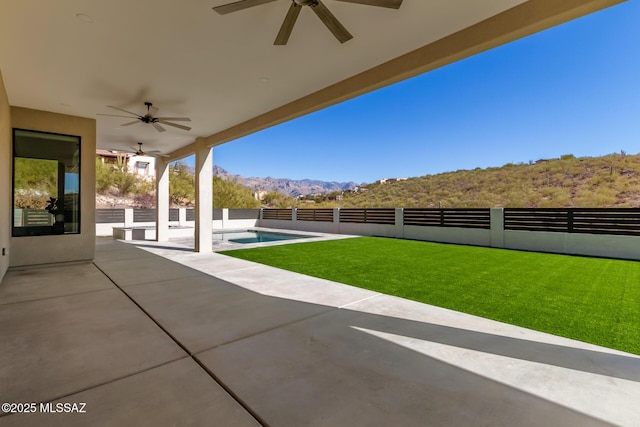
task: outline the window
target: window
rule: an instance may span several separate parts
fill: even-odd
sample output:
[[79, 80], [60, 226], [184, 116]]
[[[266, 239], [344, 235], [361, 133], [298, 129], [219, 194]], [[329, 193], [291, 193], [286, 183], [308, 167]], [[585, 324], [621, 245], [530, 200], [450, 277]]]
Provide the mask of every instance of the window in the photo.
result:
[[138, 161], [137, 163], [136, 161], [136, 171], [137, 175], [146, 176], [148, 175], [148, 169], [149, 163], [147, 162], [142, 162]]
[[13, 134], [13, 236], [29, 236], [63, 234], [76, 234], [80, 232], [80, 137], [14, 129]]

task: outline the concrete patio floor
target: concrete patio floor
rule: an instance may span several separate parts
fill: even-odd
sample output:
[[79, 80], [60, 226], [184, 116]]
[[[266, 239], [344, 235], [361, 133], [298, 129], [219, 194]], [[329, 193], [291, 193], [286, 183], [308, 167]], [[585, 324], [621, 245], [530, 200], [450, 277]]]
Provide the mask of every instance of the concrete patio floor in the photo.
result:
[[[640, 425], [640, 357], [336, 283], [292, 273], [214, 253], [194, 254], [184, 243], [121, 242], [99, 238], [94, 262], [9, 270], [0, 286], [0, 402], [38, 403], [38, 413], [0, 414], [0, 426], [112, 426], [117, 425], [166, 426], [375, 426], [567, 426]], [[41, 413], [39, 402], [86, 403], [85, 413]]]

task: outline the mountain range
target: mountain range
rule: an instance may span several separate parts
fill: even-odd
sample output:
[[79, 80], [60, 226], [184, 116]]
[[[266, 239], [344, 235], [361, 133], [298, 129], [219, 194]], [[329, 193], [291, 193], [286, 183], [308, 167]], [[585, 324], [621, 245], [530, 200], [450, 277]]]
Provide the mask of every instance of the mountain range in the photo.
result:
[[294, 197], [301, 195], [320, 194], [351, 189], [360, 185], [354, 182], [329, 182], [318, 180], [305, 179], [301, 180], [296, 180], [285, 178], [278, 178], [268, 177], [264, 178], [252, 177], [247, 178], [241, 175], [233, 174], [218, 166], [214, 165], [214, 174], [222, 179], [234, 181], [254, 191], [276, 191], [282, 194]]

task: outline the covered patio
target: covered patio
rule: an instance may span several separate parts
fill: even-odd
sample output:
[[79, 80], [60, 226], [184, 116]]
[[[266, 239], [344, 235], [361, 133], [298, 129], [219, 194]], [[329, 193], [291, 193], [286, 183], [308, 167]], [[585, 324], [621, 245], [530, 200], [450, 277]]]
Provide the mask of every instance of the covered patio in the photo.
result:
[[[272, 33], [282, 21], [284, 1], [255, 2], [259, 6], [222, 17], [210, 9], [228, 1], [178, 3], [169, 1], [49, 2], [9, 0], [0, 4], [0, 141], [0, 273], [0, 395], [3, 405], [0, 426], [63, 425], [492, 425], [638, 425], [640, 357], [234, 259], [212, 252], [212, 187], [213, 147], [622, 2], [618, 0], [578, 0], [404, 1], [399, 11], [330, 0], [325, 2], [355, 36], [341, 45], [311, 13], [303, 13], [287, 46], [272, 46]], [[157, 153], [157, 241], [131, 244], [95, 237], [95, 149], [128, 150], [139, 142]], [[56, 195], [62, 208], [52, 207], [42, 227], [20, 233], [24, 218], [16, 213], [14, 179], [16, 129], [33, 139], [44, 133], [52, 141], [73, 137], [67, 160], [48, 154], [39, 160], [57, 161], [58, 192], [67, 191], [63, 180], [75, 181], [74, 194]], [[196, 191], [195, 236], [193, 246], [176, 245], [168, 239], [169, 163], [195, 153]], [[123, 117], [96, 116], [118, 109], [140, 113], [146, 102], [152, 102], [167, 117], [190, 117], [190, 132], [177, 127], [160, 132], [150, 123], [126, 123]]]
[[[640, 422], [636, 408], [640, 393], [640, 357], [620, 352], [285, 271], [213, 253], [197, 254], [179, 245], [142, 242], [128, 244], [101, 237], [94, 262], [12, 269], [0, 288], [0, 328], [3, 332], [4, 350], [0, 354], [1, 394], [5, 402], [37, 402], [37, 412], [0, 416], [0, 426], [61, 425], [364, 425], [561, 425], [565, 426], [636, 425]], [[39, 403], [83, 403], [84, 413], [44, 413]]]

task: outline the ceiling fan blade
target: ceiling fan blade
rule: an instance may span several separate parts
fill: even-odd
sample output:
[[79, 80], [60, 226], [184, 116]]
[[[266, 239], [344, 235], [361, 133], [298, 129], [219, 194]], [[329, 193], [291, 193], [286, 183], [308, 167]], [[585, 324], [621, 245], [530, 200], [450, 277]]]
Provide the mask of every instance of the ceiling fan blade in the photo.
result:
[[132, 118], [131, 116], [117, 115], [110, 114], [96, 113], [96, 115], [106, 116], [115, 117], [128, 118]]
[[155, 122], [153, 123], [151, 123], [155, 129], [159, 132], [162, 132], [166, 131], [159, 123]]
[[404, 0], [335, 0], [337, 1], [367, 5], [396, 9], [399, 9], [403, 1]]
[[150, 117], [154, 117], [156, 113], [160, 110], [158, 108], [153, 106], [149, 106], [148, 109], [148, 114], [146, 114]]
[[[171, 126], [182, 129], [187, 131], [191, 130], [191, 127], [184, 126], [179, 124], [173, 123], [167, 121], [161, 120], [159, 120], [159, 123], [161, 123], [165, 125]], [[154, 123], [155, 126], [158, 123]]]
[[317, 4], [308, 6], [316, 13], [319, 18], [332, 33], [340, 43], [343, 43], [353, 38], [353, 37], [346, 29], [320, 0], [318, 0]]
[[294, 26], [303, 7], [293, 2], [292, 2], [274, 43], [274, 45], [286, 45], [291, 34]]
[[136, 117], [141, 117], [140, 115], [123, 109], [118, 107], [107, 105], [107, 107], [119, 110], [120, 111], [125, 112], [132, 115]]
[[154, 151], [148, 151], [146, 154], [153, 157], [169, 157], [169, 155], [167, 154], [165, 154], [157, 150], [152, 150]]
[[234, 12], [269, 2], [276, 1], [274, 0], [243, 0], [221, 6], [213, 7], [212, 9], [221, 15], [230, 13]]
[[139, 121], [137, 120], [130, 122], [120, 125], [123, 126], [128, 126], [139, 123]]
[[185, 121], [190, 122], [191, 120], [190, 118], [182, 117], [157, 117], [158, 120], [163, 121]]

